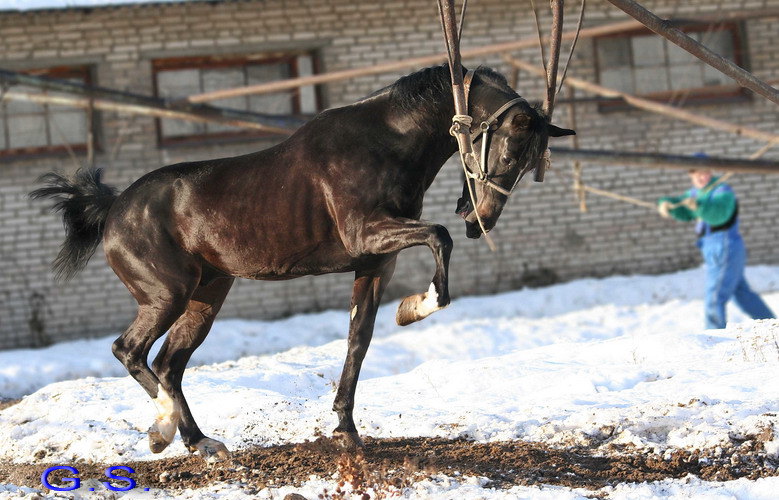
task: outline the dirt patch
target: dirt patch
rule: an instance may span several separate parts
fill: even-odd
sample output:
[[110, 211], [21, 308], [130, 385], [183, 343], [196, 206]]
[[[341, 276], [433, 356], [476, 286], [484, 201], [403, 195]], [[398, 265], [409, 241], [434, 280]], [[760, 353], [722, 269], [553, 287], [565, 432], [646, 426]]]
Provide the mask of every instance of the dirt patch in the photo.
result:
[[1, 411], [20, 402], [22, 400], [20, 399], [4, 399], [0, 398], [0, 411]]
[[[706, 480], [730, 480], [744, 477], [751, 479], [779, 475], [776, 462], [757, 452], [748, 453], [740, 452], [714, 458], [687, 451], [677, 451], [664, 457], [652, 454], [632, 453], [626, 450], [605, 455], [590, 449], [554, 449], [540, 443], [515, 442], [475, 443], [470, 441], [427, 438], [368, 439], [363, 456], [345, 455], [325, 439], [310, 443], [263, 448], [255, 447], [235, 452], [231, 461], [208, 465], [198, 456], [116, 464], [74, 464], [82, 481], [91, 478], [105, 480], [104, 471], [110, 465], [125, 465], [133, 468], [138, 488], [166, 489], [197, 488], [216, 482], [239, 482], [256, 491], [268, 486], [299, 485], [314, 475], [325, 478], [342, 478], [357, 474], [364, 484], [404, 485], [434, 474], [483, 476], [490, 480], [489, 487], [503, 488], [519, 485], [535, 485], [544, 484], [593, 489], [624, 482], [641, 482], [683, 477], [692, 474]], [[49, 464], [0, 464], [0, 477], [12, 484], [41, 488], [40, 477]], [[73, 477], [71, 472], [50, 475], [50, 484], [57, 484], [57, 478]], [[125, 482], [113, 481], [117, 486], [125, 486]]]

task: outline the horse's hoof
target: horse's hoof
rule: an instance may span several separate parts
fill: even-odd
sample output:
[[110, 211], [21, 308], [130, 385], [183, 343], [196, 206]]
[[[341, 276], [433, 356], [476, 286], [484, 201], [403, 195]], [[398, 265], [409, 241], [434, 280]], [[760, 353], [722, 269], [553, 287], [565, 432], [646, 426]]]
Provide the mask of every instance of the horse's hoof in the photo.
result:
[[402, 327], [425, 318], [434, 312], [444, 308], [449, 303], [446, 297], [439, 305], [439, 297], [437, 292], [432, 282], [427, 292], [406, 297], [401, 301], [396, 314], [396, 323]]
[[147, 433], [149, 441], [149, 447], [153, 454], [160, 453], [172, 442], [175, 435], [175, 427], [173, 433], [158, 421], [157, 421], [148, 429]]
[[228, 459], [230, 456], [229, 452], [224, 444], [216, 440], [209, 438], [203, 438], [194, 445], [194, 447], [207, 462], [216, 462]]
[[352, 451], [364, 449], [364, 443], [357, 432], [333, 431], [333, 442], [338, 446], [343, 449]]
[[404, 298], [399, 305], [396, 315], [396, 321], [399, 326], [405, 326], [424, 318], [418, 314], [419, 305], [424, 299], [424, 294], [416, 294]]

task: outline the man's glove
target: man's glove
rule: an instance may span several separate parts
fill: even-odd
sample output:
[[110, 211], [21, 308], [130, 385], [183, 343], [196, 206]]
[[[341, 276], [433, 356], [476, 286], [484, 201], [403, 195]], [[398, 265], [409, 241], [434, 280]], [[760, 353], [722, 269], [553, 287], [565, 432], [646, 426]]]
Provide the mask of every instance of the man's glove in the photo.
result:
[[692, 211], [696, 211], [698, 207], [697, 200], [693, 197], [688, 197], [681, 201], [680, 205], [685, 207]]
[[670, 210], [672, 207], [672, 203], [669, 201], [662, 201], [658, 203], [658, 207], [657, 208], [660, 215], [664, 218], [670, 218]]

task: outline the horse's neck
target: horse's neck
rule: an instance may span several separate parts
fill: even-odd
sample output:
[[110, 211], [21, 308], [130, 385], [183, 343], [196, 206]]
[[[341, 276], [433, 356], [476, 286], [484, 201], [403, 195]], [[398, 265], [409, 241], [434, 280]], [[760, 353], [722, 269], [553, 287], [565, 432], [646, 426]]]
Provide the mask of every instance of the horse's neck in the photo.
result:
[[431, 180], [437, 173], [446, 160], [456, 151], [456, 144], [449, 132], [453, 110], [434, 110], [421, 108], [412, 110], [393, 110], [388, 116], [388, 126], [403, 138], [396, 143], [397, 151], [397, 157], [402, 158], [408, 169], [412, 172]]
[[[447, 102], [448, 106], [436, 107], [423, 107], [413, 110], [396, 111], [389, 114], [389, 126], [404, 136], [405, 140], [398, 142], [398, 156], [406, 159], [406, 164], [410, 174], [419, 176], [427, 189], [446, 161], [457, 152], [457, 143], [449, 132], [455, 112], [450, 96], [446, 95], [435, 100], [439, 102]], [[473, 128], [478, 130], [478, 125], [492, 113], [489, 103], [497, 98], [489, 90], [475, 86], [471, 89], [469, 110], [473, 119]]]
[[[435, 128], [436, 133], [425, 136], [420, 139], [425, 142], [425, 147], [432, 153], [431, 157], [424, 166], [429, 185], [440, 170], [447, 159], [458, 151], [456, 140], [451, 136], [450, 131], [455, 111], [453, 105], [446, 109], [438, 110], [434, 112], [427, 111], [428, 116], [420, 116], [415, 119], [427, 119], [436, 124]], [[488, 119], [494, 111], [492, 103], [502, 97], [497, 95], [491, 90], [475, 86], [470, 93], [470, 101], [468, 112], [472, 119], [472, 128], [477, 134], [481, 122]]]

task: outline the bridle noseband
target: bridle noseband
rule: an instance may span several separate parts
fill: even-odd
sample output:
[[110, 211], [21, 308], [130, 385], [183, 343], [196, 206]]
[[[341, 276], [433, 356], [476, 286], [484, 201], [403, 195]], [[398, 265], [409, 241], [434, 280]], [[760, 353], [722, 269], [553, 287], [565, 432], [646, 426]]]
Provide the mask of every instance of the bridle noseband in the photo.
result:
[[[487, 165], [489, 150], [490, 135], [501, 116], [516, 104], [527, 101], [520, 96], [505, 103], [496, 111], [486, 119], [480, 123], [481, 150], [479, 159], [474, 154], [468, 155], [461, 155], [464, 165], [465, 176], [491, 188], [508, 197], [516, 187], [521, 177], [519, 174], [511, 189], [507, 190], [490, 179], [487, 169]], [[452, 120], [453, 124], [450, 130], [450, 135], [466, 134], [470, 137], [472, 143], [479, 139], [479, 134], [471, 135], [470, 128], [473, 120], [471, 116], [455, 114]], [[467, 106], [471, 81], [475, 70], [468, 70], [464, 78], [465, 101]]]

